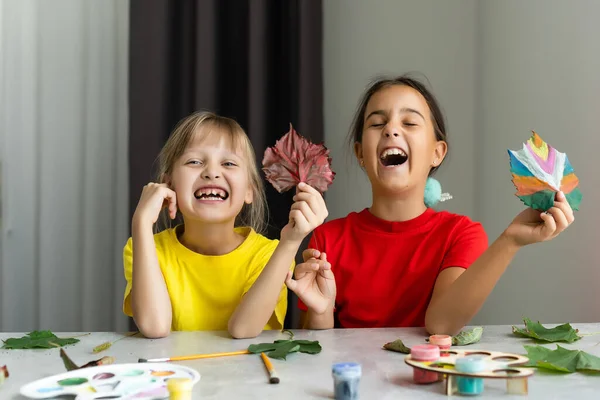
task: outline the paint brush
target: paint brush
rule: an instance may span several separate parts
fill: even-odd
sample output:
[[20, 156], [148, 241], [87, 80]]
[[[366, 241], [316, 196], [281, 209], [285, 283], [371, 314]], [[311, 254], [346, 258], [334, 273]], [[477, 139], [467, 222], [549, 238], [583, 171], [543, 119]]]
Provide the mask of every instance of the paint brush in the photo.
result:
[[274, 384], [278, 384], [280, 381], [280, 379], [277, 374], [270, 360], [263, 351], [262, 353], [261, 351], [261, 357], [269, 374], [270, 378], [270, 383]]
[[242, 351], [225, 352], [219, 353], [205, 354], [201, 354], [185, 356], [181, 356], [166, 358], [147, 359], [143, 358], [138, 359], [138, 363], [151, 362], [166, 362], [179, 361], [200, 359], [209, 358], [214, 358], [218, 357], [239, 355], [246, 354], [250, 354], [248, 350], [240, 350]]

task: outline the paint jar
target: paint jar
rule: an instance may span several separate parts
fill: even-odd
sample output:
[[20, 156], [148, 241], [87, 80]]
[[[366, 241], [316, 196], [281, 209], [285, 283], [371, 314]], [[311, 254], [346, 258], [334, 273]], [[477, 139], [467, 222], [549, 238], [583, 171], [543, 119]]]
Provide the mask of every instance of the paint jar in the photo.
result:
[[359, 385], [362, 373], [361, 365], [357, 363], [337, 363], [332, 365], [332, 374], [334, 382], [334, 394], [336, 400], [355, 400], [359, 399]]
[[[486, 371], [486, 362], [484, 357], [480, 356], [465, 356], [467, 357], [458, 358], [455, 362], [455, 367], [456, 371], [466, 373], [476, 373]], [[484, 383], [484, 378], [474, 378], [461, 376], [457, 376], [457, 388], [459, 393], [463, 395], [478, 395], [483, 393]]]
[[435, 345], [439, 347], [441, 351], [445, 351], [449, 350], [452, 344], [452, 337], [448, 335], [431, 335], [429, 338], [429, 343], [433, 345]]
[[167, 380], [167, 388], [169, 392], [169, 400], [192, 400], [193, 381], [188, 378], [173, 378]]
[[[429, 361], [430, 362], [437, 361], [440, 357], [440, 350], [438, 346], [429, 344], [427, 345], [416, 345], [411, 348], [411, 359], [417, 361], [425, 362]], [[413, 379], [415, 383], [420, 384], [434, 383], [440, 380], [440, 374], [436, 372], [413, 368]]]

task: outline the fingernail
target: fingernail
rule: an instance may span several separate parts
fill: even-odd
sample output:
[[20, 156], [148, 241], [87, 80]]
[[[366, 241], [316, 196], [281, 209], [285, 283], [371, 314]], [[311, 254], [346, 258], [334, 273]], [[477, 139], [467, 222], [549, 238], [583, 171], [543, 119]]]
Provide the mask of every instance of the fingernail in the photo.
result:
[[305, 187], [306, 184], [304, 182], [300, 182], [298, 185], [298, 187], [302, 188]]

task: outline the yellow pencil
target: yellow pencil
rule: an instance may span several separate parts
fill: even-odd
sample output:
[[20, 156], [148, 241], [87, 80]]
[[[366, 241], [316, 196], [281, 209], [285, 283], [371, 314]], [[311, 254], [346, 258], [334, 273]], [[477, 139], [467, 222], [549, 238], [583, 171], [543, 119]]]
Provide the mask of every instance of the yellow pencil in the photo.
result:
[[250, 354], [249, 350], [240, 350], [242, 351], [225, 352], [219, 353], [205, 354], [201, 354], [185, 356], [181, 356], [166, 358], [147, 359], [141, 358], [137, 361], [141, 363], [146, 362], [162, 362], [179, 361], [200, 359], [209, 358], [214, 358], [218, 357], [239, 355], [246, 354]]
[[264, 352], [261, 352], [261, 357], [269, 373], [270, 377], [270, 383], [275, 384], [279, 383], [281, 381], [280, 380], [271, 362]]

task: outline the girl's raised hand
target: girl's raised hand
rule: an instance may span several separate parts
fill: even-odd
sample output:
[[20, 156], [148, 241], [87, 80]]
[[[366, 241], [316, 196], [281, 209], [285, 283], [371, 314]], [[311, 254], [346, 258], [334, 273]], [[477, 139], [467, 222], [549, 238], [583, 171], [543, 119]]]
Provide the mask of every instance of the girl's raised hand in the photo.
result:
[[133, 217], [134, 223], [139, 223], [152, 225], [157, 221], [161, 211], [164, 207], [168, 207], [169, 211], [169, 215], [173, 220], [176, 216], [177, 210], [176, 193], [165, 184], [149, 183], [144, 187]]
[[529, 208], [520, 213], [513, 221], [505, 231], [504, 235], [513, 241], [517, 246], [521, 247], [526, 245], [550, 240], [556, 237], [570, 225], [574, 220], [573, 211], [566, 198], [563, 192], [557, 192], [555, 199], [554, 206], [546, 212], [542, 212]]
[[305, 237], [318, 226], [322, 224], [328, 215], [328, 211], [322, 195], [315, 189], [306, 183], [302, 182], [298, 184], [296, 194], [293, 198], [294, 202], [290, 211], [288, 224], [282, 229], [281, 236], [281, 241], [290, 241], [300, 244]]
[[295, 269], [295, 279], [292, 279], [292, 271], [289, 271], [285, 282], [289, 289], [293, 291], [306, 306], [314, 312], [318, 314], [324, 313], [330, 305], [334, 304], [336, 293], [336, 286], [333, 272], [331, 270], [331, 266], [326, 258], [326, 254], [314, 249], [308, 249], [303, 252], [304, 263], [298, 264]]

